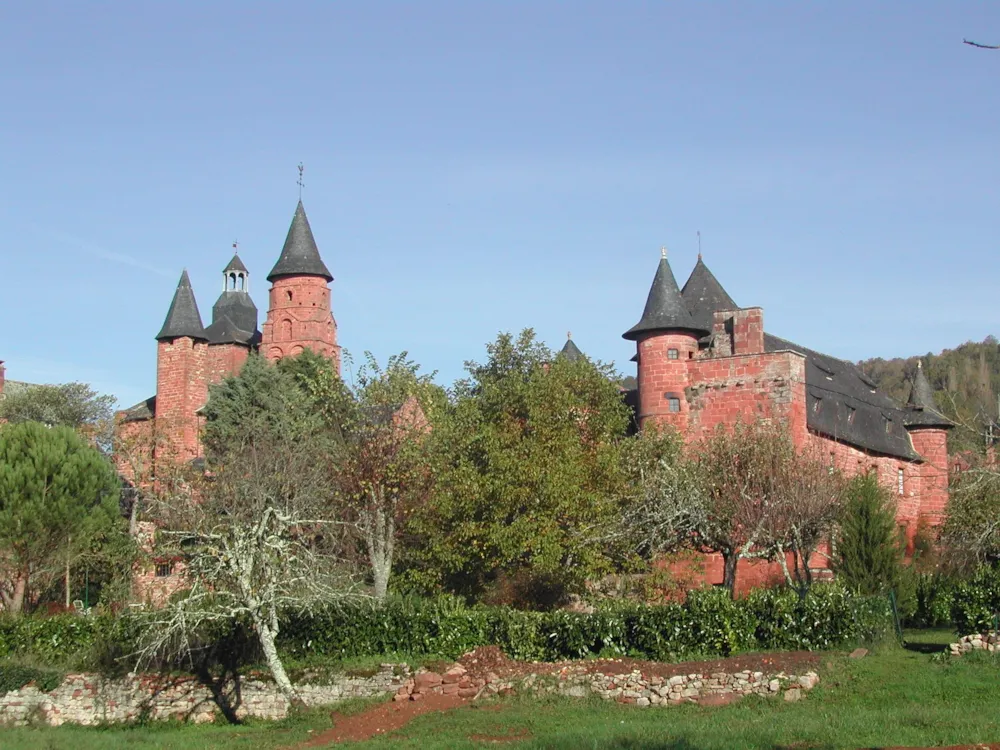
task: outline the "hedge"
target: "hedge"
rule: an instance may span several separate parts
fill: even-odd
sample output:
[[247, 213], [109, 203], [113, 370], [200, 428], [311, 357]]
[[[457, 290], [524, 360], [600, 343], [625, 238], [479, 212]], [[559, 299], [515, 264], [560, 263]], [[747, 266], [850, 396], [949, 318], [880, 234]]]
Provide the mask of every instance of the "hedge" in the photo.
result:
[[[549, 661], [582, 658], [599, 654], [666, 660], [692, 656], [714, 656], [754, 650], [823, 649], [879, 640], [893, 630], [888, 600], [855, 596], [837, 584], [816, 585], [804, 598], [789, 590], [759, 590], [734, 602], [722, 588], [692, 591], [684, 604], [653, 606], [616, 602], [587, 615], [563, 611], [527, 612], [504, 607], [468, 607], [455, 599], [395, 599], [382, 606], [351, 605], [306, 614], [287, 612], [282, 621], [278, 645], [283, 654], [294, 656], [354, 657], [388, 653], [433, 654], [454, 658], [480, 645], [497, 645], [513, 659]], [[112, 655], [128, 655], [138, 635], [136, 616], [88, 617], [62, 615], [49, 618], [0, 618], [0, 658], [25, 655], [43, 663], [82, 668], [109, 667]], [[246, 652], [247, 632], [243, 625], [235, 623], [202, 640], [219, 659], [242, 650], [245, 659], [253, 656]]]
[[968, 635], [976, 633], [982, 633], [997, 627], [997, 621], [1000, 616], [1000, 564], [992, 567], [980, 567], [970, 579], [958, 582], [951, 593], [951, 617], [959, 635]]

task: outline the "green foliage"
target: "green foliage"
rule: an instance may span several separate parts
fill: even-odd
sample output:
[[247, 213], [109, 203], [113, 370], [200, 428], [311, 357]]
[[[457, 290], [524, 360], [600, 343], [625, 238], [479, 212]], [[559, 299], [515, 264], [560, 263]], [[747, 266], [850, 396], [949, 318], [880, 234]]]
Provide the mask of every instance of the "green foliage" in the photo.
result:
[[118, 509], [120, 486], [117, 476], [106, 458], [69, 427], [47, 427], [35, 421], [0, 427], [0, 554], [2, 558], [0, 592], [9, 611], [20, 611], [30, 579], [62, 567], [73, 556], [100, 536], [124, 533]]
[[116, 400], [113, 396], [99, 394], [86, 384], [73, 382], [59, 385], [33, 385], [20, 389], [8, 389], [0, 403], [0, 421], [5, 420], [10, 423], [37, 422], [50, 426], [61, 426], [73, 428], [94, 439], [100, 447], [107, 448], [110, 444], [113, 412]]
[[315, 439], [322, 425], [321, 415], [313, 408], [313, 403], [299, 386], [298, 375], [292, 366], [277, 367], [258, 354], [252, 354], [237, 375], [229, 377], [210, 388], [208, 401], [204, 409], [205, 423], [203, 441], [208, 458], [216, 459], [231, 450], [261, 441], [287, 440], [296, 438]]
[[970, 570], [981, 565], [1000, 561], [1000, 475], [993, 466], [960, 472], [953, 480], [944, 524], [940, 538], [946, 560], [952, 568]]
[[913, 575], [915, 583], [915, 606], [913, 614], [908, 618], [908, 625], [914, 625], [920, 627], [936, 627], [946, 625], [951, 622], [951, 612], [956, 581], [951, 577], [940, 572], [934, 571], [923, 572], [913, 571]]
[[997, 622], [1000, 615], [1000, 566], [982, 566], [971, 577], [956, 584], [952, 596], [951, 616], [957, 632], [961, 635], [986, 632], [997, 627]]
[[281, 648], [299, 657], [318, 654], [345, 657], [388, 652], [437, 653], [454, 658], [480, 645], [497, 645], [513, 659], [554, 661], [595, 655], [627, 655], [660, 660], [697, 655], [727, 655], [739, 651], [781, 649], [827, 649], [850, 643], [879, 641], [892, 629], [887, 599], [859, 597], [836, 585], [816, 585], [804, 598], [788, 590], [761, 590], [742, 600], [732, 600], [724, 589], [693, 592], [686, 603], [657, 606], [617, 603], [587, 615], [565, 611], [527, 612], [505, 607], [463, 606], [451, 600], [393, 599], [382, 607], [338, 609], [307, 615], [289, 615], [282, 627]]
[[114, 630], [114, 619], [109, 617], [83, 617], [75, 615], [65, 614], [49, 617], [27, 616], [0, 616], [0, 659], [18, 659], [31, 658], [43, 664], [77, 667], [98, 641]]
[[41, 690], [47, 692], [56, 688], [63, 681], [65, 674], [58, 670], [47, 668], [41, 668], [15, 663], [0, 662], [0, 695], [10, 691], [17, 690], [29, 684], [33, 684]]
[[856, 477], [848, 484], [840, 521], [840, 531], [836, 539], [835, 570], [842, 581], [849, 587], [867, 595], [883, 594], [898, 588], [902, 577], [902, 555], [895, 517], [895, 504], [886, 489], [880, 485], [875, 476], [871, 473]]
[[607, 546], [599, 541], [600, 531], [616, 514], [622, 481], [617, 441], [626, 433], [628, 413], [608, 366], [556, 357], [527, 330], [516, 337], [503, 333], [489, 347], [486, 363], [467, 363], [468, 378], [456, 384], [453, 404], [432, 415], [433, 466], [438, 484], [432, 501], [409, 521], [407, 532], [414, 545], [404, 561], [404, 579], [411, 588], [430, 591], [448, 590], [479, 598], [496, 593], [499, 580], [537, 578], [566, 592], [581, 589], [584, 580], [612, 569]]

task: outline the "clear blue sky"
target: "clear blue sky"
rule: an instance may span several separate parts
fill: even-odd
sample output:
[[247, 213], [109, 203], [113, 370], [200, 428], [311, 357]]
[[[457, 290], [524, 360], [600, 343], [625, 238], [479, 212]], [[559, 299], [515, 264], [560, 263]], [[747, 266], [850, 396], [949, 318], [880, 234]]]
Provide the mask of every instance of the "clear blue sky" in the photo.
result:
[[307, 165], [304, 202], [324, 259], [334, 275], [333, 300], [342, 344], [357, 357], [369, 349], [382, 359], [403, 349], [449, 384], [498, 332], [531, 326], [556, 349], [570, 329], [582, 350], [631, 372], [631, 345], [619, 337], [639, 316], [663, 244], [681, 284], [695, 262], [700, 229], [705, 259], [738, 304], [763, 306], [768, 331], [843, 358], [913, 355], [1000, 333], [1000, 169], [1000, 54], [962, 45], [963, 37], [1000, 43], [1000, 4], [928, 2], [560, 2], [293, 2], [55, 3], [36, 0], [5, 6], [0, 15], [0, 212], [0, 354], [11, 378], [40, 382], [87, 381], [128, 405], [155, 391], [155, 336], [183, 266], [189, 269], [206, 325], [236, 238], [263, 321], [268, 272], [277, 257], [297, 200], [296, 163]]

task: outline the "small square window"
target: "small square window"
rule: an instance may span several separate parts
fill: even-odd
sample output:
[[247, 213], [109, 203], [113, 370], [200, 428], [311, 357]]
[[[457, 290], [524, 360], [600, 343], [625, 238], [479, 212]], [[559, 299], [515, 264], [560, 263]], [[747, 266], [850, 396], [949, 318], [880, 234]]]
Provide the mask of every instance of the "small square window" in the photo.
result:
[[155, 568], [155, 573], [156, 577], [167, 577], [171, 575], [173, 571], [173, 565], [170, 563], [158, 563]]
[[675, 397], [668, 397], [668, 406], [669, 412], [674, 413], [680, 413], [680, 399]]
[[678, 350], [674, 348], [669, 348], [667, 354], [668, 360], [676, 360], [679, 358], [679, 354]]

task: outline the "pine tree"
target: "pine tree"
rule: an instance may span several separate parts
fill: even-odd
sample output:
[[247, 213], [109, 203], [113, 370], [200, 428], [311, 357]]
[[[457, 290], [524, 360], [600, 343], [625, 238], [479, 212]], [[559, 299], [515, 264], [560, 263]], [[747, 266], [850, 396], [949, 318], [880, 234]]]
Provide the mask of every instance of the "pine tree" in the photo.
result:
[[902, 555], [895, 517], [895, 506], [889, 493], [879, 484], [875, 475], [869, 473], [853, 479], [848, 486], [842, 513], [836, 547], [835, 571], [842, 581], [851, 588], [868, 595], [883, 594], [898, 587], [902, 577]]

